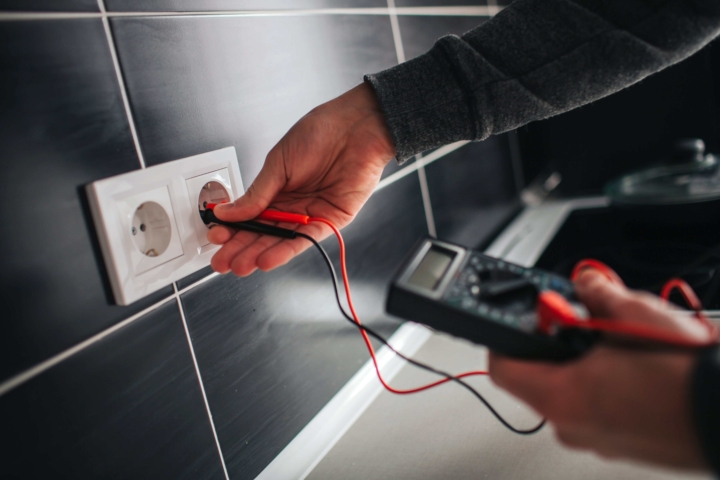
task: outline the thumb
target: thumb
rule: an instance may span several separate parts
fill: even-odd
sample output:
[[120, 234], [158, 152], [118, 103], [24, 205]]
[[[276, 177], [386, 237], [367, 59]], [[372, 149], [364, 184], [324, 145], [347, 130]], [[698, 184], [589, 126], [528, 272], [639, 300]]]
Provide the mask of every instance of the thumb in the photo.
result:
[[269, 206], [276, 196], [285, 185], [285, 176], [277, 167], [277, 162], [269, 162], [267, 161], [256, 178], [244, 194], [233, 202], [219, 205], [213, 210], [220, 220], [235, 222], [250, 220], [256, 217]]
[[578, 299], [589, 309], [593, 316], [605, 318], [610, 318], [614, 317], [619, 313], [618, 310], [622, 310], [623, 300], [627, 300], [630, 292], [622, 285], [616, 284], [608, 280], [606, 276], [594, 269], [586, 269], [581, 272], [575, 282], [575, 288]]
[[579, 299], [590, 311], [596, 317], [612, 319], [630, 319], [643, 323], [657, 324], [659, 320], [658, 315], [665, 317], [670, 313], [664, 306], [659, 298], [648, 293], [632, 291], [621, 285], [610, 281], [606, 276], [595, 270], [589, 269], [581, 273], [575, 283], [576, 292]]

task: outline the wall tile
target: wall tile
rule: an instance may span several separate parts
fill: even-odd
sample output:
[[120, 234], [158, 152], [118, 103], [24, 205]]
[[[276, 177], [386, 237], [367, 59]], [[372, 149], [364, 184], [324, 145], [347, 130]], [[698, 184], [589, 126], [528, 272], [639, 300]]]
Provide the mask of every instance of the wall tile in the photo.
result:
[[408, 16], [400, 15], [398, 19], [406, 59], [414, 58], [430, 50], [436, 41], [441, 37], [449, 34], [460, 35], [480, 25], [486, 21], [488, 17], [472, 16]]
[[0, 11], [41, 11], [45, 12], [52, 11], [70, 11], [93, 12], [99, 12], [98, 5], [96, 0], [0, 0]]
[[207, 266], [181, 279], [176, 282], [178, 289], [182, 290], [182, 289], [187, 287], [195, 283], [209, 275], [213, 273], [213, 272], [210, 266]]
[[[183, 302], [210, 405], [231, 478], [255, 478], [334, 395], [368, 358], [359, 333], [339, 315], [326, 268], [317, 252], [311, 249], [283, 267], [268, 273], [256, 273], [244, 279], [228, 275], [213, 279], [184, 295]], [[409, 250], [426, 229], [417, 177], [412, 175], [380, 191], [371, 199], [354, 222], [343, 231], [347, 240], [349, 269], [356, 307], [363, 321], [389, 336], [399, 323], [383, 315], [385, 290], [391, 276]], [[338, 256], [336, 244], [331, 239], [324, 242], [334, 259]]]
[[386, 8], [388, 3], [384, 0], [207, 0], [200, 2], [189, 0], [105, 0], [108, 10], [123, 11], [215, 11], [223, 10], [225, 11], [250, 10], [302, 9], [333, 8]]
[[150, 165], [232, 145], [236, 147], [246, 187], [257, 174], [268, 151], [297, 120], [315, 106], [340, 94], [362, 81], [362, 74], [388, 68], [396, 62], [389, 18], [384, 16], [344, 15], [309, 16], [148, 18], [114, 19], [113, 26], [146, 160]]
[[80, 352], [28, 382], [0, 397], [0, 442], [3, 446], [0, 476], [4, 478], [150, 478], [223, 479], [224, 475], [176, 302], [171, 302]]
[[426, 167], [426, 172], [430, 197], [439, 239], [449, 240], [470, 247], [477, 247], [486, 244], [509, 220], [517, 211], [519, 205], [506, 135], [492, 137], [482, 142], [471, 143], [449, 154]]
[[0, 158], [0, 216], [6, 227], [0, 231], [0, 269], [3, 273], [0, 283], [0, 310], [4, 314], [0, 325], [0, 380], [73, 345], [159, 300], [171, 291], [166, 289], [129, 307], [115, 307], [84, 195], [84, 184], [139, 168], [103, 27], [99, 19], [52, 21], [0, 22]]

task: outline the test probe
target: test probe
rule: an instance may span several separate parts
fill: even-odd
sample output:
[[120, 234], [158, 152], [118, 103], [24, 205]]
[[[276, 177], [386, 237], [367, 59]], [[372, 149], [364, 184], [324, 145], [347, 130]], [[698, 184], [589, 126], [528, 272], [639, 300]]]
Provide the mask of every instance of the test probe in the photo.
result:
[[[604, 332], [675, 348], [704, 348], [718, 343], [718, 329], [702, 314], [702, 307], [694, 292], [682, 279], [674, 278], [667, 282], [661, 292], [661, 297], [667, 300], [674, 289], [678, 289], [707, 331], [707, 340], [688, 340], [663, 328], [647, 326], [624, 320], [591, 319], [583, 306], [575, 299], [572, 281], [585, 269], [594, 268], [614, 283], [623, 284], [613, 269], [593, 259], [583, 260], [576, 265], [569, 280], [543, 270], [526, 268], [452, 244], [424, 238], [412, 252], [391, 285], [387, 303], [388, 312], [470, 340], [502, 353], [520, 358], [555, 361], [564, 361], [580, 356], [592, 347]], [[474, 371], [452, 375], [411, 359], [394, 349], [381, 335], [362, 324], [353, 306], [346, 266], [344, 241], [338, 229], [327, 219], [266, 209], [254, 220], [242, 222], [228, 222], [218, 219], [213, 212], [215, 204], [209, 204], [200, 213], [204, 223], [225, 225], [231, 228], [289, 239], [303, 238], [311, 242], [321, 254], [331, 274], [336, 300], [343, 316], [360, 330], [380, 381], [388, 391], [398, 394], [415, 393], [452, 381], [464, 387], [480, 400], [503, 425], [515, 433], [525, 435], [537, 432], [544, 426], [544, 420], [531, 429], [519, 429], [509, 424], [480, 393], [461, 379], [469, 376], [486, 375], [487, 371]], [[394, 389], [382, 377], [369, 334], [410, 364], [444, 377], [440, 380], [412, 389]], [[334, 232], [340, 247], [340, 265], [349, 313], [342, 304], [338, 279], [328, 254], [316, 240], [307, 234], [265, 223], [260, 221], [300, 224], [324, 223]]]

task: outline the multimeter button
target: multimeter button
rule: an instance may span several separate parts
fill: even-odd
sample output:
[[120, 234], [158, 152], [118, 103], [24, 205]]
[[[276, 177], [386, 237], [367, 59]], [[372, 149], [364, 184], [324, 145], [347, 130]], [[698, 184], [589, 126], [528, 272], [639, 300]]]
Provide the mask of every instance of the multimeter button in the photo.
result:
[[561, 291], [566, 289], [567, 285], [567, 283], [562, 280], [558, 278], [552, 278], [549, 282], [549, 288], [553, 289], [554, 290], [559, 290]]
[[479, 295], [480, 291], [480, 287], [477, 285], [472, 285], [470, 288], [470, 293], [475, 296]]
[[484, 304], [480, 304], [479, 308], [478, 306], [478, 311], [481, 315], [485, 315], [487, 314], [489, 310], [488, 306]]
[[505, 269], [506, 264], [502, 261], [498, 261], [497, 266], [498, 269], [501, 270]]
[[509, 265], [508, 269], [510, 272], [519, 274], [523, 273], [524, 268], [513, 265]]
[[461, 285], [456, 284], [448, 292], [450, 297], [458, 296], [463, 294], [465, 290], [463, 286]]
[[461, 307], [465, 308], [466, 309], [470, 309], [476, 306], [477, 303], [473, 298], [467, 297], [461, 301]]
[[470, 273], [467, 278], [467, 282], [473, 284], [477, 284], [479, 281], [479, 277], [474, 273]]
[[479, 257], [475, 256], [473, 256], [470, 260], [470, 264], [474, 266], [476, 266], [480, 265], [481, 261]]

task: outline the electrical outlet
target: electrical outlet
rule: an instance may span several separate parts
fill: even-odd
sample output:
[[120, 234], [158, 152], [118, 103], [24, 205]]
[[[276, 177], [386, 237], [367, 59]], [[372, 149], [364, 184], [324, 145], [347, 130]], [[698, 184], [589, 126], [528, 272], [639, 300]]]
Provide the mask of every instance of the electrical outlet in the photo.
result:
[[186, 185], [189, 197], [191, 202], [195, 200], [196, 207], [193, 218], [201, 253], [210, 246], [207, 236], [209, 226], [204, 223], [199, 213], [205, 210], [208, 203], [213, 203], [217, 204], [229, 202], [233, 200], [233, 191], [228, 169], [222, 169], [217, 171], [191, 178], [186, 181]]
[[208, 265], [213, 254], [219, 247], [207, 242], [207, 227], [200, 218], [199, 210], [205, 202], [232, 201], [244, 192], [234, 146], [163, 164], [94, 182], [86, 187], [92, 214], [116, 302], [121, 305], [127, 305]]

